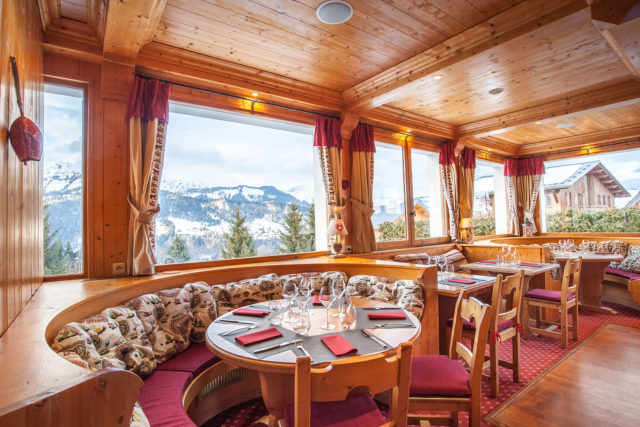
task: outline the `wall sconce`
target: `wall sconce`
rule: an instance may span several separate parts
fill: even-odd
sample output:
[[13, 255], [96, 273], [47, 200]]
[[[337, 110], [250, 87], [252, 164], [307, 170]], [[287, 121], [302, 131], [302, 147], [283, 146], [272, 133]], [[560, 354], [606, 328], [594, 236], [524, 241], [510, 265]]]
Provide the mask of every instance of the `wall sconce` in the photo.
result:
[[471, 218], [463, 218], [460, 222], [460, 229], [461, 239], [463, 243], [468, 243], [472, 241], [473, 237], [473, 223]]
[[345, 246], [344, 243], [345, 239], [344, 236], [348, 234], [348, 233], [343, 221], [340, 219], [331, 219], [328, 226], [327, 233], [330, 237], [331, 256], [338, 257], [344, 256], [344, 250]]

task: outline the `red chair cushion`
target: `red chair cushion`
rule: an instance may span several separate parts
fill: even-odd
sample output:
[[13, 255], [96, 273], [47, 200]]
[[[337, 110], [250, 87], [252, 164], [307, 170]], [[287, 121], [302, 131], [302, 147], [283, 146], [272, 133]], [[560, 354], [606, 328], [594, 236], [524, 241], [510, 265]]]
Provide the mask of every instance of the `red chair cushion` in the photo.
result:
[[[498, 323], [498, 331], [502, 331], [506, 329], [514, 326], [514, 322], [511, 320], [506, 320]], [[476, 326], [475, 324], [475, 320], [471, 322], [463, 319], [463, 330], [471, 331], [475, 331]], [[453, 318], [449, 318], [447, 321], [447, 326], [452, 327], [453, 325]]]
[[220, 360], [220, 359], [209, 350], [204, 343], [193, 343], [185, 351], [180, 353], [169, 360], [158, 365], [156, 370], [167, 371], [179, 371], [192, 373], [194, 377], [196, 376], [212, 365]]
[[617, 269], [609, 267], [605, 270], [605, 273], [610, 274], [626, 278], [630, 280], [640, 280], [640, 273], [637, 273], [620, 269]]
[[190, 372], [162, 371], [156, 370], [145, 381], [139, 396], [138, 400], [143, 410], [151, 425], [155, 427], [195, 427], [196, 425], [189, 417], [185, 411], [182, 404], [182, 396], [186, 387], [194, 377]]
[[[537, 299], [541, 300], [545, 300], [553, 302], [561, 302], [561, 292], [559, 291], [544, 289], [540, 288], [536, 288], [527, 292], [525, 295], [525, 298]], [[575, 293], [567, 293], [567, 301], [575, 299]]]
[[443, 355], [436, 355], [434, 356], [418, 356], [412, 358], [410, 390], [410, 395], [415, 397], [442, 396], [470, 396], [471, 394], [469, 383], [469, 373], [460, 362]]
[[[349, 395], [345, 401], [319, 402], [311, 402], [310, 426], [329, 426], [333, 427], [342, 426], [348, 427], [355, 426], [367, 427], [374, 426], [379, 426], [387, 422], [370, 395], [366, 394]], [[294, 405], [288, 405], [285, 409], [285, 425], [290, 426], [294, 426]]]

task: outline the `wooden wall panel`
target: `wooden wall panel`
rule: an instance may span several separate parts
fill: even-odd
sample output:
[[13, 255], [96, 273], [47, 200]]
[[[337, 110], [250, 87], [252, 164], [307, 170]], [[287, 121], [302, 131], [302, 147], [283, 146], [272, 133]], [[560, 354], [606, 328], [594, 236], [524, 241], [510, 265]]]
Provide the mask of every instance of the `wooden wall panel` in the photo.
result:
[[43, 65], [41, 22], [36, 2], [0, 1], [0, 70], [0, 166], [0, 336], [15, 319], [42, 282], [42, 163], [29, 162], [26, 166], [19, 162], [8, 140], [8, 128], [19, 115], [9, 64], [9, 56], [16, 57], [20, 76], [25, 115], [38, 124], [41, 130], [43, 125], [42, 72]]

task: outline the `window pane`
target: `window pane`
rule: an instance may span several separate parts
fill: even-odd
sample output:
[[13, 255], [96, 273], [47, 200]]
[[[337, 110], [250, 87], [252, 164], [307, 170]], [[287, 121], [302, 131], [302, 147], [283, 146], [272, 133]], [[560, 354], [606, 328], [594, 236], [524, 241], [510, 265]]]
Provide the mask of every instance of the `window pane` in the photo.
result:
[[627, 150], [627, 151], [605, 154], [596, 154], [576, 158], [545, 162], [544, 191], [546, 202], [545, 211], [547, 222], [547, 231], [553, 232], [640, 232], [640, 150]]
[[411, 154], [413, 194], [413, 209], [416, 213], [414, 218], [415, 228], [414, 235], [416, 239], [423, 239], [431, 237], [443, 237], [442, 216], [442, 204], [438, 158], [437, 154], [417, 149], [412, 149]]
[[474, 192], [473, 219], [473, 234], [476, 236], [496, 235], [496, 223], [495, 182], [496, 169], [478, 164], [475, 171]]
[[[167, 128], [166, 151], [159, 200], [161, 210], [156, 222], [156, 254], [160, 263], [175, 263], [312, 251], [316, 250], [314, 203], [314, 186], [323, 184], [314, 178], [313, 127], [171, 103], [170, 121]], [[326, 241], [318, 243], [322, 250], [326, 248]], [[320, 200], [317, 206], [323, 206], [324, 211], [324, 200]], [[326, 229], [325, 221], [320, 229]]]
[[51, 84], [45, 84], [44, 103], [44, 148], [43, 152], [44, 188], [44, 221], [43, 225], [44, 241], [44, 272], [45, 276], [67, 274], [82, 273], [83, 263], [83, 183], [82, 172], [83, 168], [84, 90]]
[[406, 240], [406, 219], [404, 205], [405, 196], [404, 191], [403, 156], [402, 147], [393, 145], [376, 142], [373, 194], [373, 203], [375, 212], [372, 217], [373, 226], [375, 231], [377, 241], [387, 241]]

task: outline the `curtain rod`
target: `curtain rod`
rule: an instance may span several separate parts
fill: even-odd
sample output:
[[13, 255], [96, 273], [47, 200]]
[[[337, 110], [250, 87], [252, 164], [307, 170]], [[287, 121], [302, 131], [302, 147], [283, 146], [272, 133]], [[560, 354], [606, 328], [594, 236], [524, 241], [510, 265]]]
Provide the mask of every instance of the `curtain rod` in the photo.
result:
[[[289, 110], [313, 115], [339, 119], [339, 116], [325, 114], [311, 111], [264, 101], [257, 100], [252, 98], [247, 98], [242, 96], [234, 95], [209, 89], [198, 87], [163, 79], [159, 79], [148, 76], [142, 74], [136, 73], [136, 76], [149, 80], [153, 79], [158, 81], [176, 86], [223, 96], [246, 101], [264, 104], [270, 106]], [[378, 126], [372, 125], [375, 129], [393, 132], [404, 135], [439, 143], [442, 142], [435, 139], [424, 137], [419, 135], [415, 135]]]

